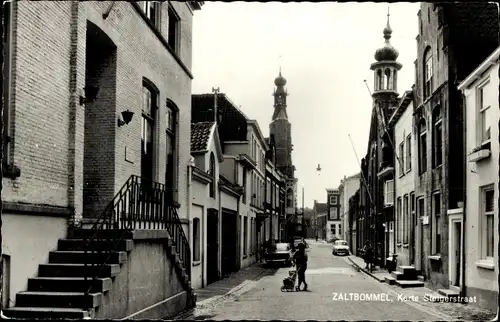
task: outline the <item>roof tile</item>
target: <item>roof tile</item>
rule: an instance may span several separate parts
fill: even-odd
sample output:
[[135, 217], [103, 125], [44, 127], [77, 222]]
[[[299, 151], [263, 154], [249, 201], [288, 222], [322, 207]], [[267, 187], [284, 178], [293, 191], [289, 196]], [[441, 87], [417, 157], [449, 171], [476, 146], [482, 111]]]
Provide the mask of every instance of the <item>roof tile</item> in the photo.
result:
[[191, 123], [191, 152], [197, 152], [206, 151], [208, 148], [208, 144], [212, 128], [216, 122], [199, 122], [197, 123]]

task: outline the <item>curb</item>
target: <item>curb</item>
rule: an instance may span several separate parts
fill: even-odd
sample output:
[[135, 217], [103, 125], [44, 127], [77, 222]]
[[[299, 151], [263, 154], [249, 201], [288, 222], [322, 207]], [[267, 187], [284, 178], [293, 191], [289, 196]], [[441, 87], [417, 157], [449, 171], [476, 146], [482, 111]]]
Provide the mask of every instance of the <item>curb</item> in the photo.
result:
[[351, 266], [355, 266], [357, 270], [357, 271], [361, 271], [367, 275], [371, 277], [381, 283], [385, 283], [385, 279], [382, 280], [377, 277], [368, 270], [361, 267], [349, 257], [346, 258], [351, 262]]

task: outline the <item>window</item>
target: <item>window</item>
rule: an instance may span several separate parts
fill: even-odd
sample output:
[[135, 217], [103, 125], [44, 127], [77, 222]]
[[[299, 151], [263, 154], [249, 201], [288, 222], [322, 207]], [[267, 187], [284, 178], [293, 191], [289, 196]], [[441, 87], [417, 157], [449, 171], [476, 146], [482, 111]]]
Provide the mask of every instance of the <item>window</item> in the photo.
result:
[[410, 218], [408, 221], [408, 231], [409, 237], [412, 243], [414, 242], [414, 231], [416, 223], [416, 212], [415, 195], [413, 191], [411, 194], [410, 192]]
[[433, 87], [433, 61], [432, 57], [431, 50], [430, 48], [427, 48], [424, 55], [424, 63], [425, 61], [424, 70], [424, 98], [428, 98], [432, 93]]
[[400, 143], [399, 148], [399, 154], [397, 159], [399, 159], [399, 174], [400, 176], [404, 175], [405, 171], [404, 170], [404, 141]]
[[333, 224], [330, 226], [331, 230], [331, 233], [334, 237], [336, 234], [336, 226], [337, 225]]
[[3, 9], [3, 29], [4, 33], [3, 38], [3, 56], [4, 65], [3, 82], [3, 97], [2, 106], [4, 106], [3, 113], [3, 131], [2, 135], [3, 141], [3, 163], [8, 164], [10, 160], [10, 155], [9, 151], [10, 147], [10, 132], [11, 92], [11, 59], [12, 33], [11, 11], [12, 7], [11, 2], [4, 2]]
[[421, 197], [419, 198], [418, 199], [418, 210], [419, 216], [420, 218], [425, 216], [425, 208], [424, 199], [425, 198]]
[[482, 215], [481, 222], [482, 227], [481, 232], [482, 252], [482, 259], [494, 259], [494, 235], [495, 231], [494, 220], [494, 186], [490, 186], [482, 189], [482, 202], [481, 211]]
[[408, 231], [409, 211], [409, 199], [408, 195], [406, 195], [404, 196], [403, 205], [403, 223], [402, 221], [403, 229], [403, 242], [404, 244], [408, 244], [408, 237], [409, 229]]
[[332, 205], [336, 205], [338, 202], [338, 197], [336, 196], [330, 196], [330, 204]]
[[246, 257], [247, 253], [248, 241], [248, 217], [243, 217], [244, 219], [244, 227], [243, 244], [243, 253]]
[[401, 197], [398, 197], [397, 200], [396, 210], [397, 212], [397, 243], [399, 243], [399, 245], [402, 241], [402, 231], [403, 227], [402, 222], [402, 204]]
[[209, 173], [211, 177], [212, 175], [212, 181], [209, 188], [209, 193], [211, 198], [215, 198], [216, 194], [215, 192], [216, 188], [217, 179], [218, 179], [216, 175], [216, 170], [215, 157], [213, 151], [210, 155], [209, 168]]
[[179, 43], [180, 38], [179, 33], [180, 19], [179, 17], [171, 5], [169, 5], [168, 12], [168, 38], [167, 40], [169, 45], [174, 52], [178, 53], [180, 48]]
[[142, 9], [145, 14], [147, 17], [155, 27], [159, 30], [160, 30], [161, 23], [160, 25], [161, 11], [161, 5], [162, 3], [158, 1], [143, 1], [142, 4]]
[[272, 196], [272, 187], [271, 180], [269, 179], [267, 180], [266, 197], [266, 202], [269, 203], [271, 202]]
[[384, 205], [386, 206], [390, 206], [394, 204], [394, 180], [388, 180], [384, 182]]
[[247, 170], [244, 166], [243, 168], [242, 173], [242, 184], [243, 190], [242, 201], [245, 205], [247, 201]]
[[193, 221], [193, 261], [200, 261], [201, 237], [200, 239], [200, 219], [198, 218], [194, 218]]
[[155, 164], [154, 159], [154, 137], [156, 118], [156, 112], [158, 104], [158, 93], [153, 87], [145, 81], [143, 83], [143, 103], [142, 107], [141, 152], [141, 176], [145, 182], [153, 182], [154, 169]]
[[477, 97], [479, 114], [478, 121], [478, 135], [479, 139], [477, 143], [480, 145], [489, 142], [491, 138], [491, 120], [492, 118], [490, 106], [487, 101], [486, 90], [489, 84], [489, 80], [483, 84], [478, 88]]
[[342, 228], [341, 230], [342, 225], [340, 223], [338, 226], [339, 235], [342, 231]]
[[250, 254], [253, 254], [254, 252], [254, 245], [253, 241], [254, 231], [254, 219], [252, 218], [250, 218], [250, 248]]
[[412, 166], [411, 157], [412, 156], [411, 151], [412, 146], [411, 141], [411, 134], [407, 136], [406, 141], [406, 171], [410, 171]]
[[419, 173], [420, 175], [426, 172], [427, 166], [427, 132], [425, 119], [421, 119], [419, 123], [419, 144], [418, 148], [419, 158]]
[[432, 204], [433, 211], [433, 221], [431, 224], [431, 232], [432, 254], [440, 254], [441, 246], [441, 203], [440, 194], [433, 194], [433, 206]]
[[172, 200], [176, 200], [177, 196], [175, 195], [176, 189], [177, 180], [176, 173], [176, 147], [177, 139], [176, 141], [177, 133], [177, 109], [171, 101], [167, 101], [167, 117], [166, 140], [166, 150], [167, 154], [166, 173], [166, 186], [168, 194], [168, 198]]
[[433, 111], [433, 120], [434, 124], [433, 137], [434, 138], [432, 155], [434, 168], [442, 164], [442, 121], [441, 108], [438, 104]]
[[336, 207], [330, 207], [330, 215], [329, 213], [330, 219], [328, 220], [337, 220], [339, 219], [339, 215], [338, 210], [340, 210]]

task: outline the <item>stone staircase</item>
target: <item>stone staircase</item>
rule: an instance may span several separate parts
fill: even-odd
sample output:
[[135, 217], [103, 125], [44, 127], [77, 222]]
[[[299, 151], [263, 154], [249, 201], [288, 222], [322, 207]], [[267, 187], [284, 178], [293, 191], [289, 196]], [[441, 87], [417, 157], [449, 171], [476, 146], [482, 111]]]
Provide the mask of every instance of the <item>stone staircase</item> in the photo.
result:
[[460, 297], [460, 292], [449, 289], [439, 289], [438, 292], [440, 295], [446, 298], [451, 299]]
[[[87, 255], [92, 263], [101, 263], [105, 261], [103, 269], [98, 265], [85, 267], [84, 240], [84, 235], [89, 234], [90, 230], [84, 229], [71, 231], [68, 238], [59, 240], [57, 250], [50, 252], [48, 263], [39, 265], [38, 277], [28, 279], [27, 290], [16, 295], [16, 306], [2, 311], [4, 315], [11, 318], [64, 319], [74, 319], [93, 318], [101, 303], [102, 299], [111, 288], [114, 278], [120, 273], [121, 265], [127, 261], [128, 253], [132, 250], [134, 245], [132, 232], [126, 232], [117, 230], [99, 231], [104, 234], [118, 234], [122, 236], [117, 246], [111, 245], [109, 239], [101, 239], [93, 240], [90, 246], [91, 250]], [[176, 251], [173, 241], [170, 237], [167, 242], [169, 256], [179, 275], [188, 293], [190, 303], [193, 307], [196, 302], [196, 295], [190, 285], [190, 280]], [[90, 280], [99, 273], [98, 277], [93, 281], [90, 292], [86, 295], [89, 285], [85, 280], [85, 274]], [[104, 253], [98, 251], [111, 251]]]
[[393, 285], [396, 285], [403, 288], [416, 287], [424, 287], [424, 282], [420, 280], [418, 274], [413, 266], [398, 266], [396, 271], [391, 272], [391, 277], [385, 277], [386, 283]]

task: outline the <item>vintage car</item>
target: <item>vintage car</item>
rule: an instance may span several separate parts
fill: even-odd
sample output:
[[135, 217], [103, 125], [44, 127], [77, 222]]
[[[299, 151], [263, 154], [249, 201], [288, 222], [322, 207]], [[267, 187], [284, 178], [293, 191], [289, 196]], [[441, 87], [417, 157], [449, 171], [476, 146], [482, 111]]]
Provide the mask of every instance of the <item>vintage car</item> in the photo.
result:
[[332, 254], [335, 255], [349, 255], [350, 253], [348, 243], [344, 240], [336, 240], [333, 245]]
[[278, 243], [270, 246], [270, 247], [266, 252], [264, 257], [266, 264], [283, 264], [287, 266], [291, 266], [293, 262], [293, 254], [291, 246], [289, 243]]

